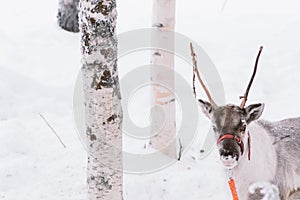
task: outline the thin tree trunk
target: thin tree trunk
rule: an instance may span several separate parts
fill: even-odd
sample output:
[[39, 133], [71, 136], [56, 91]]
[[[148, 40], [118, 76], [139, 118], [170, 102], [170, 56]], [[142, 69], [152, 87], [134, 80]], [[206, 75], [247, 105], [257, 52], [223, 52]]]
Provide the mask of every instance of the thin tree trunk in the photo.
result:
[[[176, 118], [175, 107], [174, 82], [174, 73], [165, 74], [160, 72], [160, 68], [156, 68], [152, 71], [151, 78], [152, 82], [163, 82], [167, 84], [168, 90], [158, 85], [154, 85], [152, 88], [152, 105], [160, 105], [160, 108], [156, 106], [152, 111], [151, 136], [152, 134], [151, 143], [152, 147], [160, 151], [166, 155], [172, 158], [176, 158]], [[174, 37], [168, 33], [169, 34], [164, 34], [163, 30], [166, 29], [170, 31], [174, 31], [175, 23], [175, 0], [153, 0], [153, 15], [152, 26], [160, 31], [160, 34], [154, 34], [152, 37], [152, 43], [161, 42], [165, 42], [169, 44], [165, 46], [170, 46], [174, 48]], [[155, 65], [164, 65], [168, 67], [172, 70], [174, 70], [174, 55], [157, 49], [153, 52], [152, 57], [151, 63]], [[165, 113], [165, 123], [163, 127], [157, 127], [162, 125], [161, 119], [162, 111], [161, 107]]]
[[59, 26], [63, 29], [67, 31], [74, 32], [79, 32], [78, 13], [78, 6], [79, 0], [59, 0], [59, 4], [58, 13], [57, 17]]
[[84, 88], [86, 116], [86, 133], [89, 146], [88, 162], [87, 167], [87, 179], [89, 199], [94, 200], [122, 200], [122, 135], [121, 131], [122, 115], [121, 102], [117, 66], [117, 38], [115, 33], [117, 12], [115, 0], [80, 0], [80, 27], [82, 47], [82, 64], [82, 73]]

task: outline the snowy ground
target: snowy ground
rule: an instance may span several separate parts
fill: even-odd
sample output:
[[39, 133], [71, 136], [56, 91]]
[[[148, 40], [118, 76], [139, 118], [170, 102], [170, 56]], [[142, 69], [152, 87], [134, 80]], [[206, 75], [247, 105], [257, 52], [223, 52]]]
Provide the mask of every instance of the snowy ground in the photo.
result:
[[[75, 130], [72, 113], [72, 101], [74, 84], [80, 65], [79, 36], [59, 30], [55, 21], [57, 2], [51, 1], [27, 0], [29, 1], [5, 1], [0, 8], [0, 150], [0, 199], [11, 200], [50, 200], [54, 199], [65, 200], [78, 200], [85, 199], [85, 175], [86, 153]], [[238, 98], [244, 90], [252, 69], [255, 56], [260, 45], [265, 47], [260, 63], [260, 68], [250, 95], [250, 102], [263, 102], [267, 105], [262, 118], [273, 120], [300, 115], [300, 108], [298, 91], [300, 83], [300, 14], [297, 14], [300, 6], [297, 0], [281, 1], [246, 1], [229, 0], [222, 14], [220, 10], [224, 1], [219, 0], [207, 1], [201, 0], [197, 1], [185, 0], [177, 3], [177, 31], [191, 38], [203, 47], [214, 62], [222, 78], [225, 89], [227, 102], [239, 103]], [[184, 156], [182, 161], [157, 173], [144, 175], [124, 175], [124, 193], [127, 200], [143, 199], [160, 200], [230, 199], [223, 172], [215, 152], [203, 160], [198, 159], [198, 154], [203, 137], [199, 136], [190, 150]], [[119, 13], [118, 32], [120, 33], [138, 28], [150, 27], [151, 21], [151, 1], [131, 0], [118, 1]], [[63, 147], [40, 117], [39, 113], [45, 116], [60, 136], [67, 148]], [[208, 123], [203, 116], [199, 121], [201, 133], [207, 131]], [[147, 64], [148, 57], [138, 59], [126, 65]], [[186, 70], [181, 72], [183, 76], [190, 77]], [[126, 70], [120, 69], [121, 77]]]

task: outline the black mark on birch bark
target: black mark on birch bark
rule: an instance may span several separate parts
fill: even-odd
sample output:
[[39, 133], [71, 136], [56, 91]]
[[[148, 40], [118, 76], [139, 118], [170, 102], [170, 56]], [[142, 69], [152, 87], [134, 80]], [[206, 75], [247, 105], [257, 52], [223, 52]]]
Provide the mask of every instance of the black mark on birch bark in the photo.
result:
[[154, 55], [156, 56], [160, 56], [162, 55], [158, 52], [154, 52]]
[[112, 185], [109, 182], [110, 179], [105, 177], [104, 175], [94, 176], [93, 175], [91, 176], [87, 179], [87, 183], [94, 182], [96, 187], [98, 190], [99, 191], [105, 190], [109, 189], [108, 190], [112, 189]]
[[117, 117], [117, 116], [118, 115], [114, 114], [108, 118], [107, 121], [109, 123], [113, 123]]
[[96, 34], [99, 35], [104, 38], [107, 37], [112, 37], [114, 34], [115, 27], [114, 26], [112, 23], [112, 22], [106, 20], [102, 20], [96, 23], [97, 26], [97, 30], [95, 30]]
[[112, 87], [113, 83], [111, 74], [109, 70], [105, 70], [100, 78], [100, 80], [99, 87], [103, 87], [105, 88]]
[[95, 73], [93, 77], [92, 83], [91, 84], [91, 88], [94, 88], [96, 90], [101, 89], [101, 88], [98, 82], [98, 77], [96, 73]]
[[91, 135], [92, 131], [93, 130], [89, 127], [87, 127], [86, 133], [87, 135]]
[[[113, 185], [109, 184], [109, 179], [106, 180], [104, 176], [100, 176], [100, 185], [105, 187], [105, 188], [110, 190], [111, 188], [112, 190], [112, 186]], [[102, 188], [100, 187], [97, 189], [102, 190]]]
[[114, 8], [113, 3], [109, 3], [108, 5], [105, 5], [103, 1], [99, 1], [91, 11], [93, 13], [100, 13], [104, 15], [105, 16], [107, 16], [112, 10]]
[[154, 27], [161, 28], [165, 26], [161, 23], [155, 23], [151, 26]]
[[91, 24], [94, 25], [95, 25], [96, 21], [95, 18], [91, 17], [90, 20]]
[[114, 55], [113, 49], [111, 48], [107, 48], [109, 49], [101, 49], [100, 53], [104, 56], [105, 60], [106, 59], [109, 57], [113, 57]]
[[97, 140], [97, 138], [95, 134], [91, 134], [90, 136], [90, 140], [93, 141]]
[[82, 40], [84, 44], [83, 49], [84, 52], [82, 53], [86, 53], [90, 54], [91, 52], [90, 47], [89, 49], [90, 43], [90, 35], [86, 30], [86, 26], [83, 26], [82, 29], [83, 29]]
[[101, 76], [100, 75], [100, 80], [97, 74], [96, 72], [93, 76], [93, 79], [91, 85], [91, 87], [95, 89], [96, 90], [98, 90], [104, 88], [112, 88], [114, 84], [114, 78], [112, 76], [110, 71], [108, 70], [104, 70]]

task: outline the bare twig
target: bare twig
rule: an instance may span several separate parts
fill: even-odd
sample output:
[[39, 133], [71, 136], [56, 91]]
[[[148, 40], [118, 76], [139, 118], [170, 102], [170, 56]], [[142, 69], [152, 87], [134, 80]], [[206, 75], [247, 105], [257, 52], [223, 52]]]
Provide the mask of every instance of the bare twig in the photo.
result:
[[58, 135], [56, 131], [54, 129], [48, 122], [44, 116], [40, 113], [39, 114], [39, 115], [43, 120], [46, 124], [51, 130], [55, 135], [64, 148], [66, 148], [66, 146]]
[[183, 148], [180, 138], [179, 139], [179, 146], [180, 144], [178, 156], [177, 160], [180, 161], [182, 156]]
[[263, 49], [263, 46], [261, 46], [258, 53], [255, 64], [254, 70], [251, 78], [246, 90], [245, 94], [242, 96], [240, 96], [240, 99], [244, 99], [243, 100], [240, 106], [242, 108], [244, 108], [248, 97], [249, 92], [255, 76], [256, 74], [259, 58]]
[[193, 88], [193, 92], [196, 99], [197, 97], [195, 83], [195, 67], [193, 64], [193, 75], [192, 80]]
[[216, 108], [218, 107], [214, 100], [212, 98], [207, 88], [201, 78], [200, 75], [197, 65], [196, 55], [194, 51], [194, 49], [192, 43], [190, 43], [191, 57], [192, 55], [194, 70], [196, 72], [197, 76], [198, 79], [208, 98], [213, 107]]

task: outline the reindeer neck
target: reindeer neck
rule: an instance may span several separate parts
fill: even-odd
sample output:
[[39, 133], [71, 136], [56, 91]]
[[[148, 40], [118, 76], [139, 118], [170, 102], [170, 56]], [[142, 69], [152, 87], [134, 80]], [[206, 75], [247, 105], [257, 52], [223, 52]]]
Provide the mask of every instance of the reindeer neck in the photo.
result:
[[237, 166], [233, 171], [233, 176], [235, 177], [239, 193], [242, 193], [239, 195], [247, 195], [248, 193], [247, 189], [251, 183], [258, 181], [272, 181], [275, 175], [276, 170], [277, 160], [276, 151], [273, 144], [274, 138], [268, 133], [269, 132], [257, 123], [253, 122], [253, 123], [249, 125], [248, 130], [251, 136], [251, 158], [249, 161], [247, 155], [249, 150], [248, 147], [247, 137], [245, 137], [245, 152], [241, 158]]

